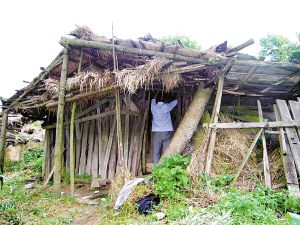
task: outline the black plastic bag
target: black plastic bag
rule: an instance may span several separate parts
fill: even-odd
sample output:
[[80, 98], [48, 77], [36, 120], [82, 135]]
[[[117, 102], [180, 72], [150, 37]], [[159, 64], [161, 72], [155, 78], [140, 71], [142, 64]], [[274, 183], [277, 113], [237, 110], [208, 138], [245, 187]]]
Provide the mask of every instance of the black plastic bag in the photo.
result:
[[135, 203], [139, 204], [138, 210], [141, 214], [145, 214], [146, 215], [153, 210], [153, 206], [156, 205], [158, 205], [160, 202], [160, 197], [155, 195], [156, 194], [151, 193], [143, 198], [141, 198]]

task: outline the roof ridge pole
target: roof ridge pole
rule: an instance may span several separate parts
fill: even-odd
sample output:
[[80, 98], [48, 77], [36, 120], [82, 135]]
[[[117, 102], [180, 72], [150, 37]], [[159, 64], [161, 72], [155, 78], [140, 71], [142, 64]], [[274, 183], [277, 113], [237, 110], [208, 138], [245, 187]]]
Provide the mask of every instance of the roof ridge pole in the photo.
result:
[[[1, 133], [0, 140], [0, 175], [3, 175], [4, 173], [4, 161], [5, 149], [4, 149], [6, 137], [7, 129], [8, 113], [8, 109], [4, 109], [6, 110], [3, 110], [2, 117]], [[0, 177], [0, 183], [1, 189], [2, 191], [3, 183], [3, 177]], [[2, 105], [4, 105], [3, 102]]]
[[55, 144], [54, 167], [54, 183], [53, 187], [54, 193], [54, 197], [59, 198], [61, 194], [61, 170], [62, 164], [61, 166], [63, 148], [63, 144], [64, 118], [65, 97], [65, 93], [66, 81], [68, 70], [69, 51], [66, 47], [64, 50], [63, 61], [63, 63], [61, 72], [60, 85], [57, 115], [56, 135]]

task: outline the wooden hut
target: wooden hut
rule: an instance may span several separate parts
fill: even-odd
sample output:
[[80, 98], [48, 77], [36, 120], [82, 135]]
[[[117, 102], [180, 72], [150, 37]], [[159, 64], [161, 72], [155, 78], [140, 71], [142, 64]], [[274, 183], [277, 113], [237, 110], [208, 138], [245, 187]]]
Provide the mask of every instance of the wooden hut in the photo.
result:
[[[190, 104], [199, 84], [210, 87], [219, 82], [219, 103], [215, 107], [220, 107], [222, 92], [223, 102], [229, 105], [245, 105], [249, 111], [252, 107], [256, 108], [256, 99], [260, 99], [264, 107], [274, 103], [276, 99], [295, 99], [299, 94], [298, 86], [300, 65], [296, 63], [271, 62], [238, 52], [253, 43], [252, 39], [237, 47], [229, 48], [226, 42], [212, 47], [206, 51], [191, 50], [180, 44], [162, 42], [154, 39], [150, 34], [137, 40], [124, 40], [115, 38], [111, 39], [94, 34], [88, 27], [79, 27], [70, 33], [71, 37], [61, 37], [60, 43], [64, 48], [51, 63], [47, 68], [41, 68], [41, 73], [26, 87], [4, 102], [8, 109], [17, 112], [30, 119], [44, 121], [43, 128], [46, 129], [45, 152], [43, 174], [45, 178], [49, 175], [57, 159], [59, 171], [61, 164], [68, 172], [75, 165], [75, 174], [90, 174], [94, 177], [113, 178], [118, 171], [125, 169], [136, 175], [141, 174], [145, 169], [145, 162], [146, 154], [151, 154], [151, 113], [149, 108], [150, 100], [158, 89], [171, 99], [178, 99], [179, 103], [177, 108], [172, 113], [175, 130], [179, 125]], [[220, 87], [219, 77], [224, 77]], [[74, 149], [74, 163], [71, 149]]]

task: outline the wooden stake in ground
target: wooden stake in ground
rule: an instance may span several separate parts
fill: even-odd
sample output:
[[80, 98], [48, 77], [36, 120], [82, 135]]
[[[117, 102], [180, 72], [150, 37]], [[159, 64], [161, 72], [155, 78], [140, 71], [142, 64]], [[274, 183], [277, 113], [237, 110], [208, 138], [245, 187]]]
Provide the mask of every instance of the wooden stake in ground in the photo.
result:
[[[0, 175], [3, 175], [4, 173], [4, 161], [5, 149], [4, 149], [6, 137], [7, 128], [8, 114], [8, 109], [6, 109], [3, 111], [2, 118], [1, 132], [0, 143]], [[2, 190], [3, 183], [3, 179], [1, 176], [0, 180], [1, 190]]]
[[206, 106], [212, 94], [212, 88], [204, 88], [203, 85], [199, 85], [198, 90], [194, 97], [193, 101], [192, 101], [190, 106], [183, 118], [181, 122], [169, 144], [158, 163], [162, 162], [164, 157], [168, 157], [172, 154], [176, 152], [181, 153], [183, 152], [186, 145], [191, 138], [196, 129], [199, 122], [204, 112]]
[[63, 59], [63, 64], [61, 73], [60, 84], [59, 99], [58, 103], [57, 116], [56, 136], [55, 153], [55, 157], [54, 168], [55, 166], [54, 172], [55, 170], [54, 179], [54, 197], [59, 198], [61, 194], [60, 192], [61, 190], [61, 159], [63, 144], [64, 118], [65, 95], [66, 77], [67, 77], [68, 69], [68, 63], [69, 53], [67, 49], [65, 47]]

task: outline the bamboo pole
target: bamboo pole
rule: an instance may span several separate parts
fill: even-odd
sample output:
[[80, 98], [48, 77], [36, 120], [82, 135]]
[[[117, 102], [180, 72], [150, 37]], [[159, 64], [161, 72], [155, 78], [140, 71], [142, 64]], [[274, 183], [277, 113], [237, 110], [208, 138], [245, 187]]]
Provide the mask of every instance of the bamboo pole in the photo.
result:
[[[2, 117], [1, 134], [0, 141], [0, 175], [3, 175], [4, 173], [4, 162], [5, 148], [5, 144], [7, 129], [8, 113], [8, 109], [4, 109], [6, 110], [3, 110]], [[2, 191], [3, 183], [3, 177], [0, 177], [0, 183], [1, 189]]]
[[256, 143], [261, 135], [264, 128], [261, 128], [255, 137], [248, 151], [239, 167], [236, 173], [232, 182], [232, 185], [234, 185], [238, 177], [249, 158], [256, 144]]
[[116, 102], [116, 112], [117, 130], [118, 150], [118, 163], [121, 169], [121, 171], [125, 169], [124, 162], [124, 153], [122, 135], [121, 117], [121, 106], [120, 93], [119, 89], [117, 89], [115, 94]]
[[[271, 187], [271, 180], [270, 169], [268, 156], [266, 143], [265, 134], [264, 130], [262, 131], [262, 135], [263, 153], [263, 157], [264, 169], [265, 183], [266, 187], [272, 188]], [[258, 110], [260, 122], [263, 122], [263, 116], [261, 104], [259, 100], [257, 100]]]
[[74, 179], [75, 181], [75, 143], [74, 136], [75, 116], [76, 105], [76, 101], [73, 102], [73, 103], [71, 119], [70, 130], [70, 189], [71, 197], [74, 197], [75, 188], [74, 183], [75, 185]]
[[58, 198], [60, 197], [61, 185], [61, 159], [63, 144], [63, 132], [64, 124], [63, 126], [64, 115], [65, 97], [65, 93], [66, 79], [68, 71], [68, 66], [69, 52], [66, 48], [64, 49], [63, 64], [61, 74], [60, 83], [59, 102], [58, 100], [57, 119], [56, 135], [55, 150], [55, 163], [54, 168], [55, 166], [54, 172], [55, 170], [54, 177], [54, 189], [53, 187], [55, 197]]

